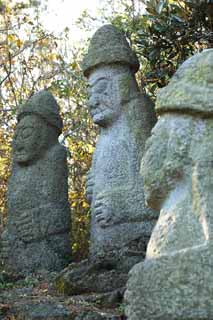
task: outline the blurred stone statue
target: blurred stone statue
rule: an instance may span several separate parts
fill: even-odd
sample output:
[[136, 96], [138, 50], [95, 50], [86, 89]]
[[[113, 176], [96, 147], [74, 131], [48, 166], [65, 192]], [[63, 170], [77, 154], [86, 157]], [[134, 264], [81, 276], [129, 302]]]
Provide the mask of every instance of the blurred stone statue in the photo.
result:
[[126, 294], [128, 320], [146, 320], [159, 319], [184, 320], [213, 319], [213, 304], [212, 300], [213, 290], [213, 228], [213, 142], [213, 49], [208, 49], [188, 59], [178, 70], [167, 87], [162, 89], [157, 97], [156, 109], [160, 117], [152, 133], [146, 144], [146, 152], [142, 162], [142, 171], [146, 201], [150, 207], [160, 211], [160, 216], [149, 242], [145, 261], [135, 266], [132, 270]]
[[18, 123], [16, 127], [12, 145], [13, 151], [13, 161], [12, 172], [9, 180], [7, 197], [8, 215], [7, 225], [2, 237], [2, 253], [6, 266], [18, 272], [25, 273], [42, 270], [59, 270], [65, 266], [68, 262], [70, 257], [70, 212], [68, 200], [68, 180], [66, 150], [59, 144], [58, 139], [62, 129], [62, 122], [56, 100], [49, 92], [44, 90], [39, 92], [29, 99], [20, 109], [18, 115]]

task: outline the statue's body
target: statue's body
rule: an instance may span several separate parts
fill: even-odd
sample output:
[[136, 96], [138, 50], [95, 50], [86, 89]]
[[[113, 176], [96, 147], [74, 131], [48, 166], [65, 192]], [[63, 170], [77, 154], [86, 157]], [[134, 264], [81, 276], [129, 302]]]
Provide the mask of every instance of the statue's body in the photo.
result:
[[149, 242], [145, 261], [135, 266], [131, 272], [126, 298], [128, 302], [127, 310], [128, 320], [150, 320], [155, 319], [164, 320], [213, 319], [213, 305], [211, 297], [213, 293], [213, 284], [212, 280], [213, 272], [212, 230], [213, 220], [213, 173], [212, 169], [213, 149], [212, 145], [213, 131], [213, 97], [212, 90], [213, 50], [211, 49], [192, 57], [182, 65], [168, 86], [161, 91], [157, 100], [157, 108], [160, 118], [146, 144], [146, 152], [142, 162], [142, 171], [144, 179], [146, 201], [150, 207], [160, 211], [160, 215]]
[[[66, 151], [58, 142], [58, 135], [60, 134], [62, 123], [59, 116], [56, 102], [52, 96], [46, 91], [41, 91], [30, 99], [23, 107], [18, 116], [18, 122], [13, 141], [13, 163], [12, 172], [9, 180], [7, 197], [8, 211], [8, 221], [2, 238], [3, 250], [3, 257], [7, 266], [16, 271], [25, 273], [42, 270], [59, 270], [65, 266], [69, 259], [70, 251], [70, 213], [68, 201], [67, 168]], [[45, 111], [45, 107], [49, 108]]]
[[[83, 67], [84, 73], [88, 78], [89, 86], [89, 97], [88, 106], [93, 120], [100, 128], [100, 133], [94, 154], [91, 170], [88, 175], [87, 186], [87, 196], [91, 204], [92, 217], [91, 226], [91, 240], [90, 249], [91, 257], [99, 256], [104, 257], [112, 255], [116, 257], [125, 253], [127, 265], [134, 264], [142, 258], [149, 238], [157, 217], [157, 213], [145, 207], [143, 189], [143, 180], [139, 173], [140, 169], [140, 163], [144, 148], [145, 142], [155, 122], [155, 116], [152, 105], [146, 98], [140, 94], [134, 75], [138, 68], [138, 61], [125, 39], [112, 25], [106, 25], [99, 29], [93, 37], [87, 54], [84, 59]], [[102, 48], [99, 42], [103, 42]]]
[[[134, 256], [136, 253], [138, 258], [140, 253], [144, 252], [145, 248], [155, 222], [157, 214], [153, 211], [146, 208], [144, 204], [143, 185], [142, 177], [139, 175], [140, 167], [140, 162], [146, 138], [151, 130], [151, 123], [150, 119], [146, 119], [144, 101], [139, 93], [135, 79], [128, 67], [119, 66], [107, 66], [98, 68], [89, 75], [90, 92], [89, 105], [94, 122], [100, 126], [101, 130], [94, 154], [93, 159], [92, 167], [88, 176], [87, 198], [91, 201], [92, 212], [91, 235], [91, 255], [107, 256], [113, 253], [117, 254], [120, 249], [125, 250]], [[125, 82], [131, 85], [131, 97], [129, 91], [124, 97], [124, 90], [121, 89]]]

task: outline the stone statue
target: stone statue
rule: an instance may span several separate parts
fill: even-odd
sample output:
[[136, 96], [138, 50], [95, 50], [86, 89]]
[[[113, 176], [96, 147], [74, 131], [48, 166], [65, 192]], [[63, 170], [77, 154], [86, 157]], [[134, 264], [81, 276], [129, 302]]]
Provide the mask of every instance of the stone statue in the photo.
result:
[[146, 96], [141, 95], [135, 79], [135, 73], [139, 67], [138, 59], [129, 46], [125, 37], [113, 25], [103, 25], [93, 36], [87, 53], [83, 60], [82, 67], [84, 74], [88, 79], [89, 85], [89, 97], [88, 106], [93, 120], [100, 128], [100, 132], [93, 158], [92, 166], [87, 177], [87, 197], [91, 205], [91, 227], [90, 250], [89, 258], [78, 263], [73, 263], [56, 278], [56, 288], [60, 291], [73, 295], [91, 292], [101, 293], [105, 292], [110, 294], [115, 291], [119, 301], [126, 283], [130, 268], [145, 257], [146, 246], [158, 216], [157, 212], [146, 208], [143, 191], [143, 180], [139, 173], [141, 159], [143, 154], [145, 142], [156, 120], [153, 105]]
[[129, 46], [124, 35], [111, 25], [104, 25], [92, 37], [88, 52], [84, 58], [82, 66], [85, 75], [88, 79], [89, 85], [89, 96], [88, 107], [94, 122], [100, 127], [100, 134], [93, 157], [92, 166], [87, 179], [87, 197], [91, 204], [92, 215], [91, 220], [91, 236], [90, 251], [91, 257], [98, 257], [114, 256], [118, 259], [118, 254], [125, 252], [129, 256], [125, 258], [126, 263], [131, 261], [131, 265], [141, 260], [148, 240], [157, 217], [157, 213], [145, 207], [143, 189], [143, 180], [139, 174], [141, 157], [143, 153], [145, 142], [156, 120], [153, 106], [140, 92], [134, 75], [139, 67], [138, 59]]
[[146, 152], [142, 162], [142, 172], [144, 179], [145, 198], [150, 207], [160, 211], [160, 216], [152, 234], [148, 247], [145, 261], [135, 266], [130, 273], [130, 277], [126, 294], [127, 305], [126, 312], [129, 320], [166, 320], [213, 319], [213, 304], [212, 300], [213, 290], [213, 244], [212, 240], [213, 212], [213, 120], [213, 49], [208, 49], [188, 59], [179, 69], [167, 87], [163, 88], [158, 95], [156, 109], [160, 117], [146, 145]]
[[49, 92], [44, 90], [36, 94], [27, 101], [20, 109], [18, 116], [18, 122], [15, 132], [13, 142], [13, 162], [12, 173], [9, 180], [7, 197], [8, 213], [8, 219], [6, 227], [2, 237], [3, 257], [5, 264], [13, 270], [21, 273], [25, 273], [42, 270], [59, 270], [65, 266], [69, 260], [70, 256], [70, 212], [68, 200], [68, 180], [66, 153], [64, 147], [59, 144], [58, 139], [62, 129], [62, 121], [59, 114], [59, 109], [56, 100]]

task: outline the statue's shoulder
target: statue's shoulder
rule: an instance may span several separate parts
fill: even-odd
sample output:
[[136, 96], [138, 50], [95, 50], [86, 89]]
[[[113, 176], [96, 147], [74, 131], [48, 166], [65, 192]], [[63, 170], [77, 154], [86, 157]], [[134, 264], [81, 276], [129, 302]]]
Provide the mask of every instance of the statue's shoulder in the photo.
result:
[[57, 143], [50, 148], [47, 156], [48, 160], [53, 161], [65, 161], [67, 158], [67, 152], [66, 148], [59, 143]]

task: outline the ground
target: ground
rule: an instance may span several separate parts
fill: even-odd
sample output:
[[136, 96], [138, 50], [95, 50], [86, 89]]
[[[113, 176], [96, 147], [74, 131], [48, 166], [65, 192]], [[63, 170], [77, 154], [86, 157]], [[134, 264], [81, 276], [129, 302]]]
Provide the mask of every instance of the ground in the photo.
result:
[[126, 319], [122, 312], [124, 308], [122, 303], [118, 305], [113, 305], [113, 293], [97, 294], [92, 293], [88, 294], [72, 296], [68, 296], [57, 293], [53, 284], [57, 273], [51, 273], [33, 274], [25, 278], [11, 274], [7, 274], [3, 270], [0, 275], [0, 320], [67, 320], [122, 320]]

